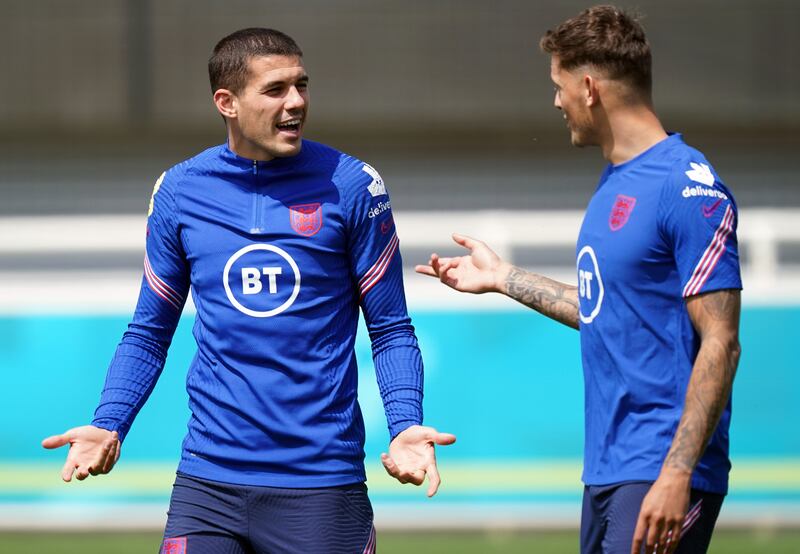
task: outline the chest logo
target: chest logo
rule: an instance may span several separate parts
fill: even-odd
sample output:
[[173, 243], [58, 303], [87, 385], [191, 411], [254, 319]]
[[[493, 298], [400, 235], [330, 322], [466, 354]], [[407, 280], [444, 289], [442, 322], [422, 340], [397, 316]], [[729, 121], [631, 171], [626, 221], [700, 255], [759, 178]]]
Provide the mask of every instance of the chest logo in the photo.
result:
[[579, 312], [580, 320], [585, 324], [591, 323], [600, 312], [604, 296], [604, 287], [596, 255], [591, 246], [587, 245], [582, 248], [577, 257], [579, 304], [580, 308]]
[[306, 236], [313, 236], [322, 228], [322, 210], [320, 202], [307, 204], [295, 205], [289, 207], [290, 215], [290, 222], [292, 229], [301, 235]]
[[301, 275], [296, 262], [286, 251], [274, 245], [263, 243], [246, 245], [231, 256], [225, 266], [223, 274], [223, 284], [228, 299], [237, 310], [252, 317], [262, 318], [275, 316], [288, 309], [295, 301], [300, 291]]
[[617, 195], [617, 196], [609, 217], [609, 226], [612, 231], [617, 231], [626, 225], [629, 219], [630, 215], [634, 208], [636, 203], [636, 198], [623, 195]]

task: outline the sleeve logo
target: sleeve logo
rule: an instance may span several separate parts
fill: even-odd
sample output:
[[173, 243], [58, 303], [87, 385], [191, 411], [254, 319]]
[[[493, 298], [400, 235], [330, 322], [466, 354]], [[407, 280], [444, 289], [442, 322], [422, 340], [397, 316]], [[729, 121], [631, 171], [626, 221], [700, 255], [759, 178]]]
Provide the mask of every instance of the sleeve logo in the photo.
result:
[[705, 164], [699, 164], [692, 162], [690, 164], [691, 170], [684, 172], [691, 180], [707, 186], [712, 186], [716, 180], [710, 170], [709, 166]]
[[148, 213], [148, 218], [152, 215], [154, 207], [154, 198], [160, 187], [162, 183], [165, 176], [165, 172], [163, 172], [156, 182], [153, 189], [150, 200], [149, 204]]
[[382, 178], [376, 170], [368, 164], [364, 164], [362, 170], [372, 177], [372, 182], [367, 187], [372, 197], [375, 197], [387, 194], [386, 188]]

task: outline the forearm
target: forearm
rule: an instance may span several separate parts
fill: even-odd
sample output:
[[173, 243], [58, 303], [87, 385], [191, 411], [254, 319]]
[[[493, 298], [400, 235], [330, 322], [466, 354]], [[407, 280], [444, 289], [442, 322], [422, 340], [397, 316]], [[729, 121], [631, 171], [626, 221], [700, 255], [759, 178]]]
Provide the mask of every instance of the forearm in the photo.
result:
[[422, 358], [413, 328], [410, 324], [400, 322], [379, 330], [372, 329], [370, 333], [372, 344], [373, 358], [379, 389], [387, 419], [390, 435], [393, 438], [409, 426], [422, 423], [422, 404], [424, 375]]
[[664, 469], [676, 470], [690, 475], [700, 459], [717, 425], [730, 396], [732, 385], [739, 359], [740, 348], [736, 337], [721, 337], [711, 336], [703, 340], [692, 370], [692, 374], [688, 385], [683, 412], [670, 449], [663, 465]]
[[575, 329], [579, 329], [579, 306], [577, 288], [519, 268], [515, 266], [509, 266], [502, 271], [503, 276], [498, 286], [500, 292], [548, 317]]
[[121, 441], [125, 438], [135, 417], [152, 391], [163, 368], [167, 353], [168, 342], [157, 340], [134, 328], [125, 333], [110, 364], [101, 396], [92, 424], [101, 428], [118, 431]]

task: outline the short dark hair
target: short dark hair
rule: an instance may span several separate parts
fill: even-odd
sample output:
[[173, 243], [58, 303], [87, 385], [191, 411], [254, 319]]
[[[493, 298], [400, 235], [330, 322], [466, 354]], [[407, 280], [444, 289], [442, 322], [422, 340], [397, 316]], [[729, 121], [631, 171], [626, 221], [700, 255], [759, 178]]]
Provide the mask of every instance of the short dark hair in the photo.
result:
[[212, 92], [221, 89], [227, 89], [237, 93], [246, 85], [249, 61], [252, 57], [273, 55], [302, 57], [303, 53], [295, 41], [287, 35], [277, 30], [265, 28], [245, 28], [237, 31], [221, 39], [216, 45], [208, 62], [209, 76]]
[[590, 65], [605, 73], [608, 78], [624, 81], [637, 91], [650, 97], [652, 86], [652, 55], [644, 30], [637, 18], [612, 5], [599, 5], [585, 10], [578, 15], [563, 22], [554, 29], [548, 30], [540, 40], [540, 48], [544, 52], [558, 57], [560, 67], [567, 71], [583, 65]]

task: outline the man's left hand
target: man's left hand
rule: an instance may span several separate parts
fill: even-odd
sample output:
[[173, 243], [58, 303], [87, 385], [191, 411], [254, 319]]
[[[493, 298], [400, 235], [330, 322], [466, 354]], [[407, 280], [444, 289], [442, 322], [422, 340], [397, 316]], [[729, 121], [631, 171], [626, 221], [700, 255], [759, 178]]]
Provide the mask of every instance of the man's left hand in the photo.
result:
[[383, 453], [381, 459], [387, 473], [402, 483], [412, 483], [418, 486], [422, 484], [427, 473], [429, 484], [427, 496], [432, 497], [437, 491], [441, 481], [437, 468], [435, 454], [435, 445], [448, 445], [456, 442], [456, 437], [448, 433], [440, 433], [433, 428], [417, 425], [413, 425], [400, 433], [391, 441], [389, 448], [389, 454]]
[[663, 468], [659, 476], [643, 500], [634, 534], [631, 553], [640, 554], [644, 544], [646, 554], [672, 554], [677, 547], [680, 537], [690, 498], [691, 472], [676, 468]]

